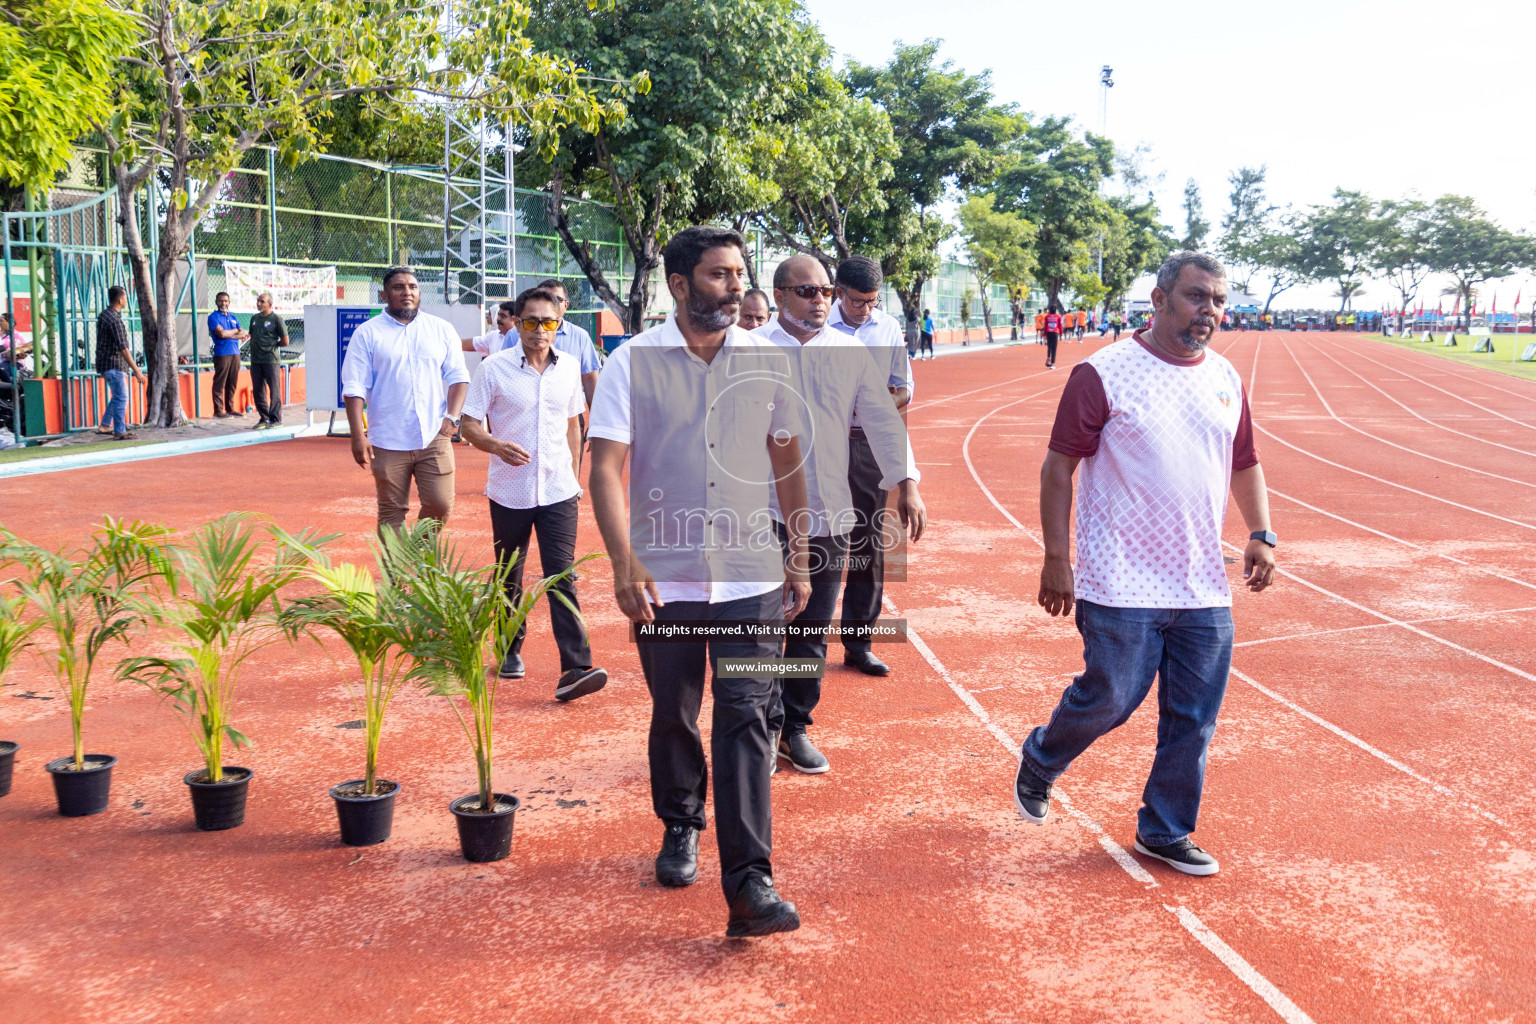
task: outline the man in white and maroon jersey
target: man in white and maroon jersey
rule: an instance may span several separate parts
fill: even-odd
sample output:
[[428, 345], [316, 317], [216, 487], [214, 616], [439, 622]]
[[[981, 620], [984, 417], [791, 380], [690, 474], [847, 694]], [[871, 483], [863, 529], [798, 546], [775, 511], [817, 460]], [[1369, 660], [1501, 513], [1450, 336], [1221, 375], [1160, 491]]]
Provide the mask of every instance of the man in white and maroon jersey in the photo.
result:
[[[1231, 599], [1222, 552], [1222, 531], [1229, 489], [1251, 533], [1243, 557], [1243, 575], [1251, 592], [1267, 588], [1276, 568], [1264, 476], [1254, 449], [1249, 407], [1240, 376], [1225, 358], [1205, 349], [1221, 320], [1226, 298], [1225, 270], [1210, 256], [1183, 250], [1162, 264], [1152, 294], [1155, 324], [1092, 355], [1075, 367], [1063, 392], [1041, 476], [1041, 512], [1046, 552], [1038, 601], [1050, 615], [1075, 614], [1084, 643], [1085, 671], [1073, 679], [1048, 723], [1034, 730], [1024, 742], [1014, 798], [1022, 817], [1038, 825], [1046, 821], [1052, 782], [1095, 740], [1126, 721], [1159, 680], [1159, 742], [1139, 813], [1135, 849], [1190, 875], [1214, 875], [1219, 863], [1191, 840], [1201, 800], [1207, 752], [1229, 675], [1233, 636]], [[1070, 561], [1069, 529], [1073, 502], [1073, 475], [1079, 466], [1076, 567]]]

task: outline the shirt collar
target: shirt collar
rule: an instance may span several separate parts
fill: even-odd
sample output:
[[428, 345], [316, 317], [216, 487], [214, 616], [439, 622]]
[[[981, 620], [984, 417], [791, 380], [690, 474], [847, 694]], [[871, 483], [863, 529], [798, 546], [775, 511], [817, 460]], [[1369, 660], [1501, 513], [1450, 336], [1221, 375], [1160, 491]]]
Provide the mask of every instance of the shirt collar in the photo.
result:
[[[526, 349], [522, 346], [520, 339], [515, 343], [520, 360], [520, 365], [526, 369], [528, 366], [528, 362]], [[557, 364], [559, 356], [558, 350], [551, 346], [549, 353], [549, 366]]]

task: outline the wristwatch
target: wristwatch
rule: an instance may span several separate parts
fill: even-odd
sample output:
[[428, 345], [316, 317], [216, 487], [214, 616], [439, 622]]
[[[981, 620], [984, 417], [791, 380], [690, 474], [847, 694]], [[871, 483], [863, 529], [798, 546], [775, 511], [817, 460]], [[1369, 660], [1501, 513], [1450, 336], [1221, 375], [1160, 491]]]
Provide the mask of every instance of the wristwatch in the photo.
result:
[[456, 430], [461, 428], [461, 417], [455, 417], [446, 415], [443, 417], [450, 422]]
[[1250, 540], [1258, 540], [1263, 542], [1273, 548], [1277, 546], [1278, 538], [1274, 531], [1264, 530], [1250, 533]]

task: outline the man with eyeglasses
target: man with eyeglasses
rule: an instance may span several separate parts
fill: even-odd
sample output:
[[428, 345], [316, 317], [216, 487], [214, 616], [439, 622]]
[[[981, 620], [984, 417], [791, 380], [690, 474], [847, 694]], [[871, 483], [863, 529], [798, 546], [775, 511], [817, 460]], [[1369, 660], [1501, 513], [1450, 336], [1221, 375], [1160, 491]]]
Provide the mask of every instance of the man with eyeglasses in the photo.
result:
[[[848, 566], [843, 590], [841, 622], [845, 664], [869, 675], [887, 676], [890, 667], [871, 652], [870, 630], [880, 613], [883, 594], [885, 540], [882, 530], [890, 491], [881, 486], [883, 477], [857, 411], [853, 413], [849, 430], [848, 483], [856, 521], [848, 535]], [[828, 326], [865, 344], [886, 378], [886, 386], [896, 410], [903, 410], [910, 401], [914, 386], [902, 323], [879, 308], [883, 274], [878, 263], [869, 257], [851, 256], [838, 265], [834, 282], [836, 299], [827, 321]]]
[[[813, 442], [805, 451], [811, 594], [804, 612], [793, 622], [797, 633], [785, 642], [785, 659], [825, 660], [826, 638], [845, 568], [849, 532], [855, 521], [849, 484], [849, 448], [841, 443], [856, 416], [866, 425], [860, 430], [876, 464], [880, 489], [899, 488], [897, 512], [914, 542], [921, 537], [927, 516], [918, 489], [918, 474], [902, 421], [888, 394], [888, 369], [877, 365], [870, 350], [848, 333], [827, 327], [835, 292], [820, 261], [798, 254], [778, 264], [773, 283], [778, 314], [757, 331], [790, 355], [793, 387], [809, 411]], [[807, 734], [823, 688], [821, 673], [784, 676], [769, 720], [778, 756], [804, 775], [825, 773], [831, 766]], [[787, 540], [783, 517], [775, 504], [772, 509], [781, 545]]]
[[[466, 441], [490, 455], [485, 492], [489, 501], [497, 562], [513, 566], [505, 584], [509, 601], [519, 602], [529, 539], [537, 533], [543, 578], [566, 572], [574, 563], [580, 489], [577, 476], [581, 446], [580, 413], [586, 408], [576, 358], [553, 349], [554, 337], [560, 322], [559, 298], [547, 289], [527, 289], [514, 300], [512, 320], [520, 344], [490, 355], [478, 368], [464, 405], [463, 434]], [[566, 576], [548, 595], [551, 623], [559, 653], [561, 673], [555, 688], [556, 700], [569, 701], [604, 688], [607, 672], [593, 666], [590, 645], [580, 617], [574, 580]], [[523, 678], [526, 672], [521, 653], [527, 626], [512, 641], [498, 672], [501, 678]]]

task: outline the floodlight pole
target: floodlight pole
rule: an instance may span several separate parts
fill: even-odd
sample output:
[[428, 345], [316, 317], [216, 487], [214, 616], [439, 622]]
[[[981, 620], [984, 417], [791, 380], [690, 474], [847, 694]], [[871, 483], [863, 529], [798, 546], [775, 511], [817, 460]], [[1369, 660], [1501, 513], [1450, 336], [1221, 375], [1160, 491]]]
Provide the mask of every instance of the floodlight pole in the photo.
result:
[[[1113, 87], [1112, 72], [1111, 66], [1106, 64], [1102, 67], [1099, 80], [1101, 87], [1099, 93], [1099, 134], [1103, 137], [1107, 137], [1107, 104], [1108, 90]], [[1098, 241], [1098, 275], [1100, 282], [1104, 283], [1103, 261], [1104, 253], [1104, 237], [1101, 231]]]

